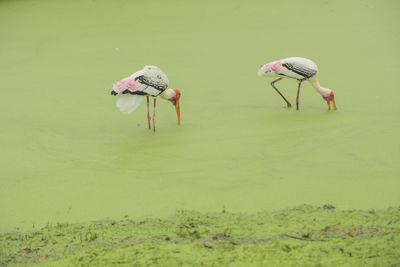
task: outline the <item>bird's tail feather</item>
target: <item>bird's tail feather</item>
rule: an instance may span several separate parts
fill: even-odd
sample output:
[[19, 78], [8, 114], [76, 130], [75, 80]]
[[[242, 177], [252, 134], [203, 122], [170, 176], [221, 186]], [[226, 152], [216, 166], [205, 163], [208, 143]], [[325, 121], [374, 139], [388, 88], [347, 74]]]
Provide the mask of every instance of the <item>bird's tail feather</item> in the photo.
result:
[[137, 108], [140, 104], [144, 96], [127, 94], [121, 94], [123, 95], [119, 95], [117, 101], [116, 100], [116, 105], [122, 113], [126, 113], [128, 114], [136, 110]]

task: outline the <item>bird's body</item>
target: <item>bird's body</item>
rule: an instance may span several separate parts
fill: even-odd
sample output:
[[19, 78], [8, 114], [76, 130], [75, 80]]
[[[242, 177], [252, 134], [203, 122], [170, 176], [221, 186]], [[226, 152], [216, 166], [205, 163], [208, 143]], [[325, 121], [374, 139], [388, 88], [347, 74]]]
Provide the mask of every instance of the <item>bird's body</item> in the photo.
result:
[[[130, 76], [119, 81], [113, 85], [112, 95], [119, 95], [116, 104], [122, 113], [131, 113], [139, 106], [144, 96], [147, 96], [147, 108], [149, 128], [150, 128], [149, 99], [150, 96], [154, 97], [154, 111], [156, 106], [156, 97], [159, 96], [164, 99], [170, 101], [176, 108], [178, 120], [178, 124], [180, 124], [180, 108], [179, 104], [180, 94], [179, 90], [175, 89], [167, 89], [169, 81], [164, 72], [158, 67], [149, 65], [144, 67], [143, 69], [136, 72]], [[153, 116], [153, 128], [155, 132], [155, 110]]]
[[282, 79], [287, 77], [298, 80], [298, 90], [296, 102], [298, 110], [299, 104], [299, 95], [301, 83], [306, 80], [310, 82], [315, 89], [319, 92], [325, 101], [327, 101], [330, 110], [330, 102], [332, 102], [335, 110], [336, 108], [333, 91], [327, 88], [321, 87], [318, 81], [317, 75], [318, 71], [318, 67], [312, 60], [304, 58], [298, 57], [291, 57], [275, 61], [262, 65], [258, 72], [259, 76], [270, 76], [281, 77], [271, 83], [271, 85], [282, 97], [287, 103], [289, 107], [291, 106], [290, 102], [281, 94], [274, 84]]
[[289, 77], [298, 80], [302, 80], [309, 79], [313, 77], [317, 74], [318, 70], [317, 65], [313, 61], [303, 58], [294, 57], [288, 58], [273, 62], [268, 64], [272, 64], [272, 69], [277, 71], [273, 73], [275, 73], [278, 75]]

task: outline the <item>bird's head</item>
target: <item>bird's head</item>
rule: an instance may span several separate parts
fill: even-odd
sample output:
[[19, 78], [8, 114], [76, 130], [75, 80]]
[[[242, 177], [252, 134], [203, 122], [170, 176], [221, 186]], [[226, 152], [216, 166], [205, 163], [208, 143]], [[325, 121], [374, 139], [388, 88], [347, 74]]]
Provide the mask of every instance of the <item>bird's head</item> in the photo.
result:
[[327, 102], [329, 111], [331, 108], [331, 103], [332, 101], [333, 109], [336, 110], [336, 106], [334, 96], [334, 94], [332, 90], [328, 96], [323, 96], [323, 99]]
[[180, 102], [181, 92], [177, 89], [166, 89], [161, 95], [161, 97], [169, 101], [174, 105], [176, 110], [178, 126], [180, 123]]

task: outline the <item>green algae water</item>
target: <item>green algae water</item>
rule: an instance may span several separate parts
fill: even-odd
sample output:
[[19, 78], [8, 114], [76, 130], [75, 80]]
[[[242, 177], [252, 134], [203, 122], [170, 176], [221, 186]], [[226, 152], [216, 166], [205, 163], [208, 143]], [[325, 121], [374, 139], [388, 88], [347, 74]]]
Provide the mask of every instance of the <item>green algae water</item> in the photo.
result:
[[[182, 209], [203, 212], [229, 211], [250, 213], [278, 210], [303, 204], [321, 205], [328, 202], [342, 209], [383, 209], [400, 204], [399, 136], [400, 132], [398, 74], [400, 70], [399, 2], [367, 0], [343, 1], [169, 1], [11, 1], [1, 0], [0, 5], [0, 78], [1, 96], [0, 167], [0, 232], [26, 231], [57, 223], [75, 223], [127, 216], [131, 218], [164, 217]], [[171, 88], [181, 89], [182, 126], [177, 127], [173, 106], [159, 99], [157, 110], [157, 133], [148, 131], [144, 104], [129, 116], [121, 114], [115, 106], [115, 99], [109, 95], [113, 82], [129, 75], [147, 64], [158, 65], [168, 74]], [[300, 99], [300, 110], [287, 109], [284, 102], [268, 84], [272, 81], [256, 76], [260, 64], [290, 56], [300, 56], [312, 59], [318, 64], [320, 84], [335, 91], [338, 111], [328, 111], [325, 103], [309, 84], [303, 84]], [[297, 87], [295, 81], [285, 80], [279, 83], [279, 88], [293, 103]]]
[[338, 266], [397, 266], [400, 262], [400, 212], [399, 207], [376, 211], [368, 210], [336, 211], [332, 204], [319, 207], [305, 205], [285, 210], [252, 214], [231, 213], [225, 210], [218, 213], [205, 213], [182, 211], [164, 219], [156, 219], [134, 220], [130, 219], [98, 221], [88, 224], [62, 224], [48, 225], [42, 229], [22, 234], [18, 233], [0, 234], [0, 263], [10, 266], [32, 266], [36, 264], [43, 266], [263, 266]]

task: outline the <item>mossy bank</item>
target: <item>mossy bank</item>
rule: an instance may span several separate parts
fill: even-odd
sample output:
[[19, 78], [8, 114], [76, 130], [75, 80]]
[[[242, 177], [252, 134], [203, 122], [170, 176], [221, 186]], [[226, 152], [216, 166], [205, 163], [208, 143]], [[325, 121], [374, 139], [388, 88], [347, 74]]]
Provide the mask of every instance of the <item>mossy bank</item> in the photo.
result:
[[353, 266], [400, 266], [400, 207], [376, 211], [363, 211], [359, 210], [341, 211], [329, 205], [318, 207], [305, 205], [296, 208], [271, 212], [262, 212], [254, 214], [243, 214], [231, 213], [224, 210], [219, 213], [200, 213], [188, 211], [179, 211], [173, 216], [163, 219], [155, 219], [137, 220], [126, 218], [117, 221], [109, 220], [80, 224], [65, 224], [49, 225], [39, 230], [26, 233], [17, 232], [0, 235], [0, 266], [30, 266], [36, 264], [47, 266], [166, 266], [188, 265], [195, 266], [219, 266], [223, 265], [236, 266], [250, 265], [259, 266], [289, 266], [293, 265], [332, 266], [344, 265]]

